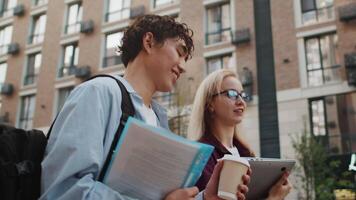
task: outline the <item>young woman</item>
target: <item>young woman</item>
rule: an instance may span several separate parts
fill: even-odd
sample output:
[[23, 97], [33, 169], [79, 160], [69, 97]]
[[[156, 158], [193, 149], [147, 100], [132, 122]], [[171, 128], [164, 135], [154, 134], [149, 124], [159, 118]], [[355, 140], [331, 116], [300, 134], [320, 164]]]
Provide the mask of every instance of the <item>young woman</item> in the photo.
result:
[[[214, 151], [207, 164], [197, 184], [199, 190], [204, 190], [208, 182], [212, 175], [214, 168], [218, 163], [218, 159], [222, 158], [225, 154], [231, 154], [243, 157], [254, 157], [255, 155], [249, 146], [241, 137], [238, 133], [237, 126], [243, 119], [243, 115], [246, 109], [246, 104], [245, 100], [247, 96], [243, 91], [242, 85], [237, 76], [233, 71], [222, 69], [212, 73], [205, 78], [199, 87], [196, 94], [193, 106], [190, 122], [188, 129], [188, 138], [209, 144], [215, 147]], [[289, 193], [291, 186], [287, 178], [289, 173], [285, 173], [281, 178], [270, 190], [268, 199], [283, 199]]]

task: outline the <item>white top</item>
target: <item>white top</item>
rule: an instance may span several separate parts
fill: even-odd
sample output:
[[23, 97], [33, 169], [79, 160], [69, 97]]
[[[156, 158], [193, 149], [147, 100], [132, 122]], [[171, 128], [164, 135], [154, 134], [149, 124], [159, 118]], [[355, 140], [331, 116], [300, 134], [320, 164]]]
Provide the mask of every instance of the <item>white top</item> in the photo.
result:
[[228, 151], [233, 155], [240, 157], [239, 151], [238, 150], [236, 146], [235, 146], [231, 148], [227, 148]]
[[141, 108], [141, 112], [145, 122], [150, 125], [154, 126], [158, 126], [158, 121], [157, 117], [155, 113], [152, 109], [148, 107], [143, 104], [143, 106]]

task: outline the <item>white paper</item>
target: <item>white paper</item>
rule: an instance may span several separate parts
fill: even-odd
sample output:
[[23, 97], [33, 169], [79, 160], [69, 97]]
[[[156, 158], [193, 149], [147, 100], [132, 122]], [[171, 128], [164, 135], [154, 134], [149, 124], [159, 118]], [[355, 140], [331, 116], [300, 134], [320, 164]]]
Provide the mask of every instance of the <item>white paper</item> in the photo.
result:
[[201, 147], [197, 144], [185, 142], [183, 139], [177, 139], [176, 135], [168, 136], [173, 133], [157, 133], [164, 129], [147, 128], [138, 123], [130, 123], [129, 127], [126, 127], [124, 131], [119, 143], [117, 152], [111, 164], [110, 170], [107, 174], [104, 183], [123, 194], [140, 199], [146, 199], [155, 200], [162, 199], [170, 192], [183, 186], [198, 152]]

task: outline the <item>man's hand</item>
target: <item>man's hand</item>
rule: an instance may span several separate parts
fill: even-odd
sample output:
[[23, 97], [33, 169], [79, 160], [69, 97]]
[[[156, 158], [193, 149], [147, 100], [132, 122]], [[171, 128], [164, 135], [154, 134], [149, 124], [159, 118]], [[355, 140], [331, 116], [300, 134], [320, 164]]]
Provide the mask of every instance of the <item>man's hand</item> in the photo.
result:
[[196, 187], [192, 187], [190, 188], [178, 189], [171, 192], [165, 197], [165, 200], [194, 200], [196, 195], [199, 193], [199, 189]]
[[[217, 196], [219, 180], [221, 170], [223, 165], [223, 161], [218, 161], [217, 165], [215, 167], [212, 175], [210, 179], [204, 192], [204, 200], [224, 200]], [[251, 169], [249, 169], [247, 173], [247, 174], [242, 177], [243, 181], [243, 184], [239, 184], [237, 187], [236, 192], [236, 197], [240, 200], [244, 200], [245, 196], [248, 191], [248, 189], [247, 185], [248, 185], [250, 181]]]

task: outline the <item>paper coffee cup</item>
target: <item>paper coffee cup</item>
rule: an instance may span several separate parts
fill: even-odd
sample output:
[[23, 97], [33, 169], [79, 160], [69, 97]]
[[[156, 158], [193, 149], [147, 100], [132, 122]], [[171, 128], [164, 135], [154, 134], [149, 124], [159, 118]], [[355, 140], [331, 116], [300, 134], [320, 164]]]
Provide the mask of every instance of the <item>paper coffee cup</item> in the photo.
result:
[[223, 160], [223, 167], [220, 174], [219, 184], [218, 191], [218, 196], [223, 199], [230, 200], [236, 200], [237, 186], [244, 181], [242, 181], [242, 176], [246, 174], [250, 166], [248, 161], [244, 158], [231, 155], [226, 155], [220, 160]]

